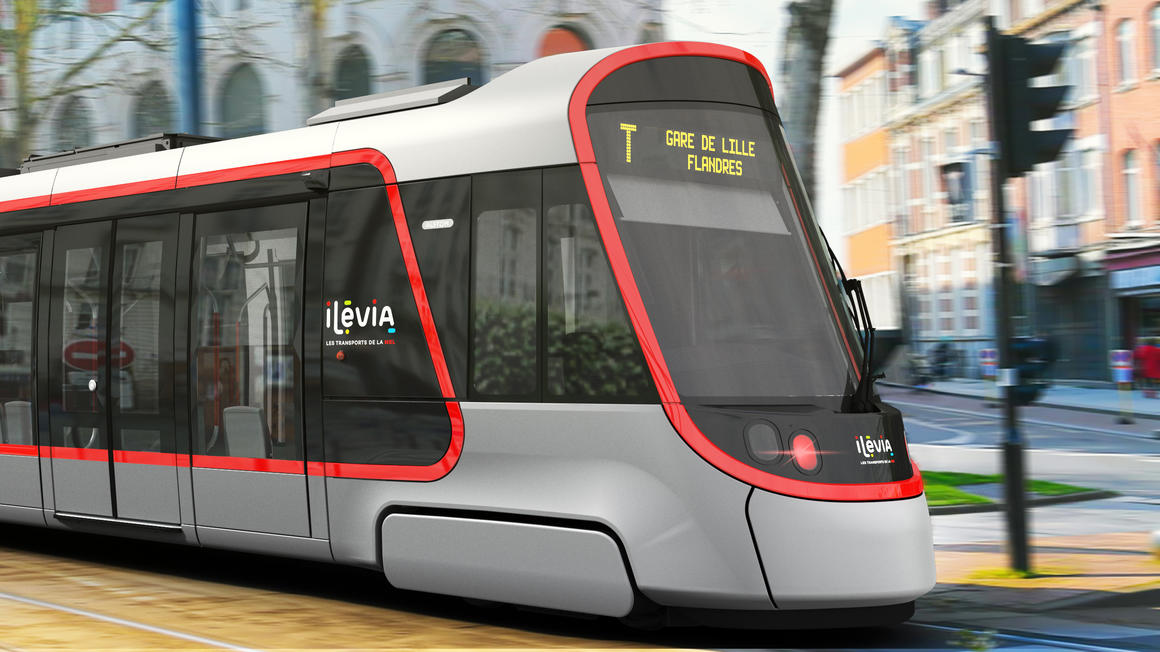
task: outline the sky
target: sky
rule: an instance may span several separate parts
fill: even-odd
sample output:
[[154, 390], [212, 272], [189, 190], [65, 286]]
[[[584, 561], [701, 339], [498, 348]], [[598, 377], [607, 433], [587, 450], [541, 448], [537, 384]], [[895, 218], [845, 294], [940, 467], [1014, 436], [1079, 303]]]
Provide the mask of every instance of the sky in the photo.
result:
[[[664, 0], [666, 39], [708, 41], [734, 46], [752, 53], [760, 59], [773, 80], [776, 100], [779, 88], [777, 74], [783, 33], [786, 22], [785, 2], [778, 0]], [[830, 41], [824, 68], [827, 75], [832, 75], [870, 49], [883, 36], [889, 16], [923, 17], [925, 1], [921, 0], [835, 0]], [[837, 79], [828, 76], [823, 82], [822, 115], [818, 125], [819, 186], [813, 203], [822, 226], [836, 253], [845, 261], [844, 245], [840, 236], [842, 208], [841, 148], [836, 97]]]

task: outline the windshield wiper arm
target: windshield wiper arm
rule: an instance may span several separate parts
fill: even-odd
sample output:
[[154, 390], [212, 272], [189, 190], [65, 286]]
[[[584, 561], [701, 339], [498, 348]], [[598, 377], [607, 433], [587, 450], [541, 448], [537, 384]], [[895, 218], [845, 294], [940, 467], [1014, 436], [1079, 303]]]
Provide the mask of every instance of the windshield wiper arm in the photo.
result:
[[858, 385], [853, 394], [850, 407], [857, 411], [867, 412], [876, 411], [872, 398], [873, 383], [883, 375], [873, 374], [872, 363], [875, 339], [875, 330], [872, 324], [861, 280], [842, 278], [843, 287], [853, 307], [852, 314], [856, 328], [861, 331], [860, 337], [863, 350], [862, 367]]

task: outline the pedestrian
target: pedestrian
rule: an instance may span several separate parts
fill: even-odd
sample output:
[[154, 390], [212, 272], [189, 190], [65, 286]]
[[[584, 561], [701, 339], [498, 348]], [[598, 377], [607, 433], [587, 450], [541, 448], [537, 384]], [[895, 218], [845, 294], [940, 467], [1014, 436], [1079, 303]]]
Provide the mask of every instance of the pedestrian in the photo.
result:
[[1154, 392], [1148, 372], [1155, 348], [1151, 344], [1151, 338], [1143, 337], [1138, 340], [1137, 345], [1133, 351], [1134, 369], [1140, 387], [1143, 391], [1144, 397], [1154, 397]]
[[1157, 387], [1160, 386], [1160, 348], [1156, 348], [1160, 342], [1160, 338], [1148, 338], [1148, 351], [1146, 359], [1144, 360], [1145, 374], [1147, 381], [1148, 390], [1145, 395], [1151, 398], [1156, 398], [1157, 394]]

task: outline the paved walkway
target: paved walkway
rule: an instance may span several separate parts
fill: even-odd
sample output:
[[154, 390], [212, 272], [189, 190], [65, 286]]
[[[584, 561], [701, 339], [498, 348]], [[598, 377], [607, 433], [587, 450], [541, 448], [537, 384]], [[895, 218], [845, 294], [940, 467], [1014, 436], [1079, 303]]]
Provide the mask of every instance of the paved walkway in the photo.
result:
[[1150, 548], [1150, 535], [1146, 532], [1124, 532], [1089, 535], [1041, 537], [1033, 540], [1032, 566], [1040, 575], [1026, 579], [1004, 577], [1008, 559], [1002, 543], [936, 543], [937, 587], [927, 596], [918, 601], [915, 621], [960, 627], [975, 632], [997, 630], [1035, 636], [1066, 637], [1075, 641], [1127, 649], [1160, 650], [1160, 559]]
[[[1044, 392], [1035, 404], [1042, 406], [1117, 414], [1127, 406], [1136, 416], [1160, 419], [1160, 398], [1146, 398], [1141, 390], [1128, 391], [1124, 397], [1118, 389], [1106, 388], [1079, 387], [1067, 385], [1053, 385]], [[993, 382], [969, 379], [952, 379], [936, 381], [917, 389], [939, 393], [980, 398], [997, 397], [999, 392]], [[883, 383], [898, 386], [892, 383]]]

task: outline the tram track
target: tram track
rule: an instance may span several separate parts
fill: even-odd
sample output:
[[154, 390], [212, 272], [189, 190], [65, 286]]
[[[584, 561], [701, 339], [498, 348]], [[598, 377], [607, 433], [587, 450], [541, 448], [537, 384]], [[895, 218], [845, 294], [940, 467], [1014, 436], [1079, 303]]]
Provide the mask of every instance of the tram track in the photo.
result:
[[[231, 650], [238, 652], [256, 652], [255, 649], [171, 629], [111, 616], [104, 614], [4, 592], [0, 592], [0, 601], [14, 602], [42, 610], [48, 610], [97, 621], [122, 628], [126, 628], [164, 637], [165, 647], [172, 648], [175, 639], [207, 647]], [[133, 645], [154, 644], [134, 637], [124, 637], [131, 639]], [[7, 643], [0, 641], [0, 650], [18, 650], [22, 649], [9, 647]], [[80, 627], [89, 635], [93, 634], [91, 627]]]

